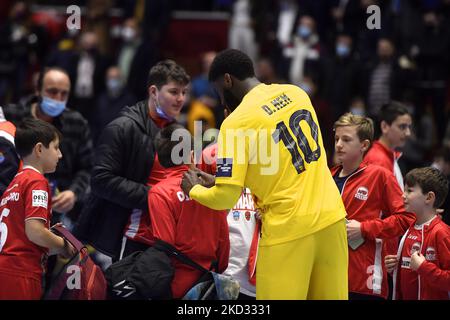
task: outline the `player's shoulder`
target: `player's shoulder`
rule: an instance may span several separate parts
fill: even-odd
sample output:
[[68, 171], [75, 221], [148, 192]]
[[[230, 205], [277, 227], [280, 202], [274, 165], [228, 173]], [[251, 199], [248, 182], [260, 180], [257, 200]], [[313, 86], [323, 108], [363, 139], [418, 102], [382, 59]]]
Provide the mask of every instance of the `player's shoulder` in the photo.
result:
[[44, 175], [31, 169], [25, 169], [17, 174], [16, 176], [17, 180], [16, 180], [21, 187], [22, 189], [27, 188], [31, 186], [34, 188], [36, 187], [43, 188], [47, 188], [48, 186], [48, 182]]
[[391, 177], [395, 179], [395, 177], [392, 172], [380, 164], [368, 162], [369, 163], [365, 163], [366, 168], [365, 169], [365, 174], [369, 176], [376, 177], [381, 177], [386, 179]]
[[47, 181], [44, 175], [37, 171], [33, 169], [25, 169], [20, 172], [19, 172], [17, 176], [23, 178], [21, 179], [26, 179], [30, 181]]

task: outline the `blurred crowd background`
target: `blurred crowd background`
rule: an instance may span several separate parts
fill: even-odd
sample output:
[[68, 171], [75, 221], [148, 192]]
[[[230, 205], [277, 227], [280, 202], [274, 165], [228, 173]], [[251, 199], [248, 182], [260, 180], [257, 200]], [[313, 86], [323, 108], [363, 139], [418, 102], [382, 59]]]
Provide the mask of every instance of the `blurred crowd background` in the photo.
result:
[[[28, 100], [36, 90], [38, 73], [44, 66], [58, 66], [68, 71], [72, 85], [68, 106], [79, 111], [89, 122], [95, 142], [103, 126], [113, 119], [123, 107], [147, 98], [146, 80], [150, 67], [163, 58], [174, 59], [186, 69], [192, 78], [190, 97], [179, 121], [193, 131], [193, 120], [202, 120], [202, 129], [219, 128], [223, 118], [223, 109], [207, 80], [207, 72], [215, 53], [229, 47], [241, 49], [254, 60], [258, 78], [265, 83], [293, 83], [303, 88], [309, 95], [318, 114], [326, 148], [331, 159], [333, 147], [333, 122], [346, 111], [376, 117], [379, 108], [391, 99], [406, 103], [413, 116], [413, 134], [406, 146], [400, 162], [403, 172], [437, 161], [450, 164], [450, 128], [448, 114], [450, 103], [450, 0], [222, 0], [88, 0], [75, 2], [81, 9], [81, 29], [67, 30], [67, 8], [73, 1], [19, 1], [1, 0], [0, 5], [0, 105]], [[369, 29], [367, 7], [371, 5], [379, 5], [381, 29]]]

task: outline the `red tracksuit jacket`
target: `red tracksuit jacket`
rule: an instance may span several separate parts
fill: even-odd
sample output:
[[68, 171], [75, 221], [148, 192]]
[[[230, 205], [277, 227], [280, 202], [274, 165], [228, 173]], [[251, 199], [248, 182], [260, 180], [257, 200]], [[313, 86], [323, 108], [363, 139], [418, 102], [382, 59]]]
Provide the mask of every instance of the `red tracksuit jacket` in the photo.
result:
[[[230, 248], [227, 218], [227, 211], [217, 211], [204, 206], [186, 196], [180, 186], [183, 173], [188, 170], [188, 166], [178, 166], [166, 169], [166, 179], [153, 186], [148, 195], [149, 210], [151, 225], [149, 229], [152, 237], [165, 241], [173, 245], [180, 251], [205, 268], [209, 269], [213, 261], [217, 262], [217, 272], [221, 273], [227, 268]], [[172, 258], [175, 273], [172, 283], [173, 298], [182, 298], [185, 294], [201, 276], [201, 272]]]
[[[391, 150], [382, 144], [378, 140], [374, 142], [364, 158], [364, 162], [368, 164], [372, 164], [380, 166], [384, 168], [393, 173], [397, 180], [399, 184], [403, 184], [403, 180], [399, 167], [397, 173], [395, 169], [396, 165], [396, 160], [397, 162], [403, 153]], [[399, 238], [394, 238], [386, 241], [386, 247], [387, 253], [392, 255], [396, 254], [398, 247]], [[403, 185], [399, 186], [403, 191]]]
[[[414, 215], [405, 211], [402, 196], [402, 192], [393, 174], [387, 170], [378, 166], [362, 163], [356, 171], [348, 177], [343, 187], [341, 194], [347, 213], [347, 220], [353, 219], [361, 222], [361, 232], [366, 241], [355, 250], [349, 248], [349, 292], [380, 296], [386, 299], [388, 294], [387, 273], [384, 265], [385, 247], [384, 239], [398, 237], [406, 231], [414, 220]], [[339, 173], [343, 167], [339, 166], [331, 170], [333, 176]], [[382, 214], [385, 218], [381, 220]]]
[[[402, 238], [397, 255], [399, 259], [399, 263], [398, 267], [394, 272], [394, 288], [393, 299], [398, 300], [408, 299], [429, 300], [450, 300], [450, 227], [443, 222], [440, 218], [436, 216], [429, 225], [423, 225], [421, 229], [416, 226], [411, 226]], [[424, 255], [426, 260], [422, 263], [416, 273], [409, 268], [410, 257], [416, 247]], [[416, 275], [417, 280], [401, 284], [402, 276], [404, 277], [408, 272], [411, 280], [411, 275]]]

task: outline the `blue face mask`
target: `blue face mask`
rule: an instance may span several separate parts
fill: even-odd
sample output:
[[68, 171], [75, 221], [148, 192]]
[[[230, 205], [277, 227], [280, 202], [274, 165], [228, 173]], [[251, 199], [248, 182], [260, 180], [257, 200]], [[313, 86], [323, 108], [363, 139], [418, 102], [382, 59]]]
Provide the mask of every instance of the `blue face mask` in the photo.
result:
[[364, 116], [365, 116], [365, 110], [362, 108], [356, 107], [352, 107], [354, 108], [350, 108], [350, 112], [355, 115]]
[[58, 116], [65, 110], [66, 106], [66, 101], [58, 101], [44, 96], [42, 97], [42, 101], [40, 104], [40, 109], [47, 115], [52, 117], [56, 117]]
[[117, 96], [121, 93], [123, 88], [123, 84], [121, 80], [116, 78], [111, 78], [107, 80], [106, 85], [107, 88], [109, 93], [113, 96]]
[[303, 38], [308, 38], [311, 34], [312, 32], [310, 28], [306, 26], [299, 26], [297, 30], [298, 35]]
[[337, 55], [341, 57], [345, 57], [349, 55], [350, 53], [350, 47], [346, 45], [342, 44], [337, 44], [336, 49], [336, 51]]
[[174, 118], [166, 114], [161, 107], [157, 98], [155, 101], [156, 112], [159, 117], [170, 121], [176, 120]]

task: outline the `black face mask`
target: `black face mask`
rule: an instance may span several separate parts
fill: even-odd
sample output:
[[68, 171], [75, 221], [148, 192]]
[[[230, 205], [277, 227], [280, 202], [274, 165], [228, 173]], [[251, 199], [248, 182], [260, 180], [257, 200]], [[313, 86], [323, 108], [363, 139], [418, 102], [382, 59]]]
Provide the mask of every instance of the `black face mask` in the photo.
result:
[[226, 89], [224, 89], [223, 94], [226, 106], [231, 112], [235, 110], [239, 105], [241, 102], [241, 100], [237, 99], [231, 92], [230, 90]]

